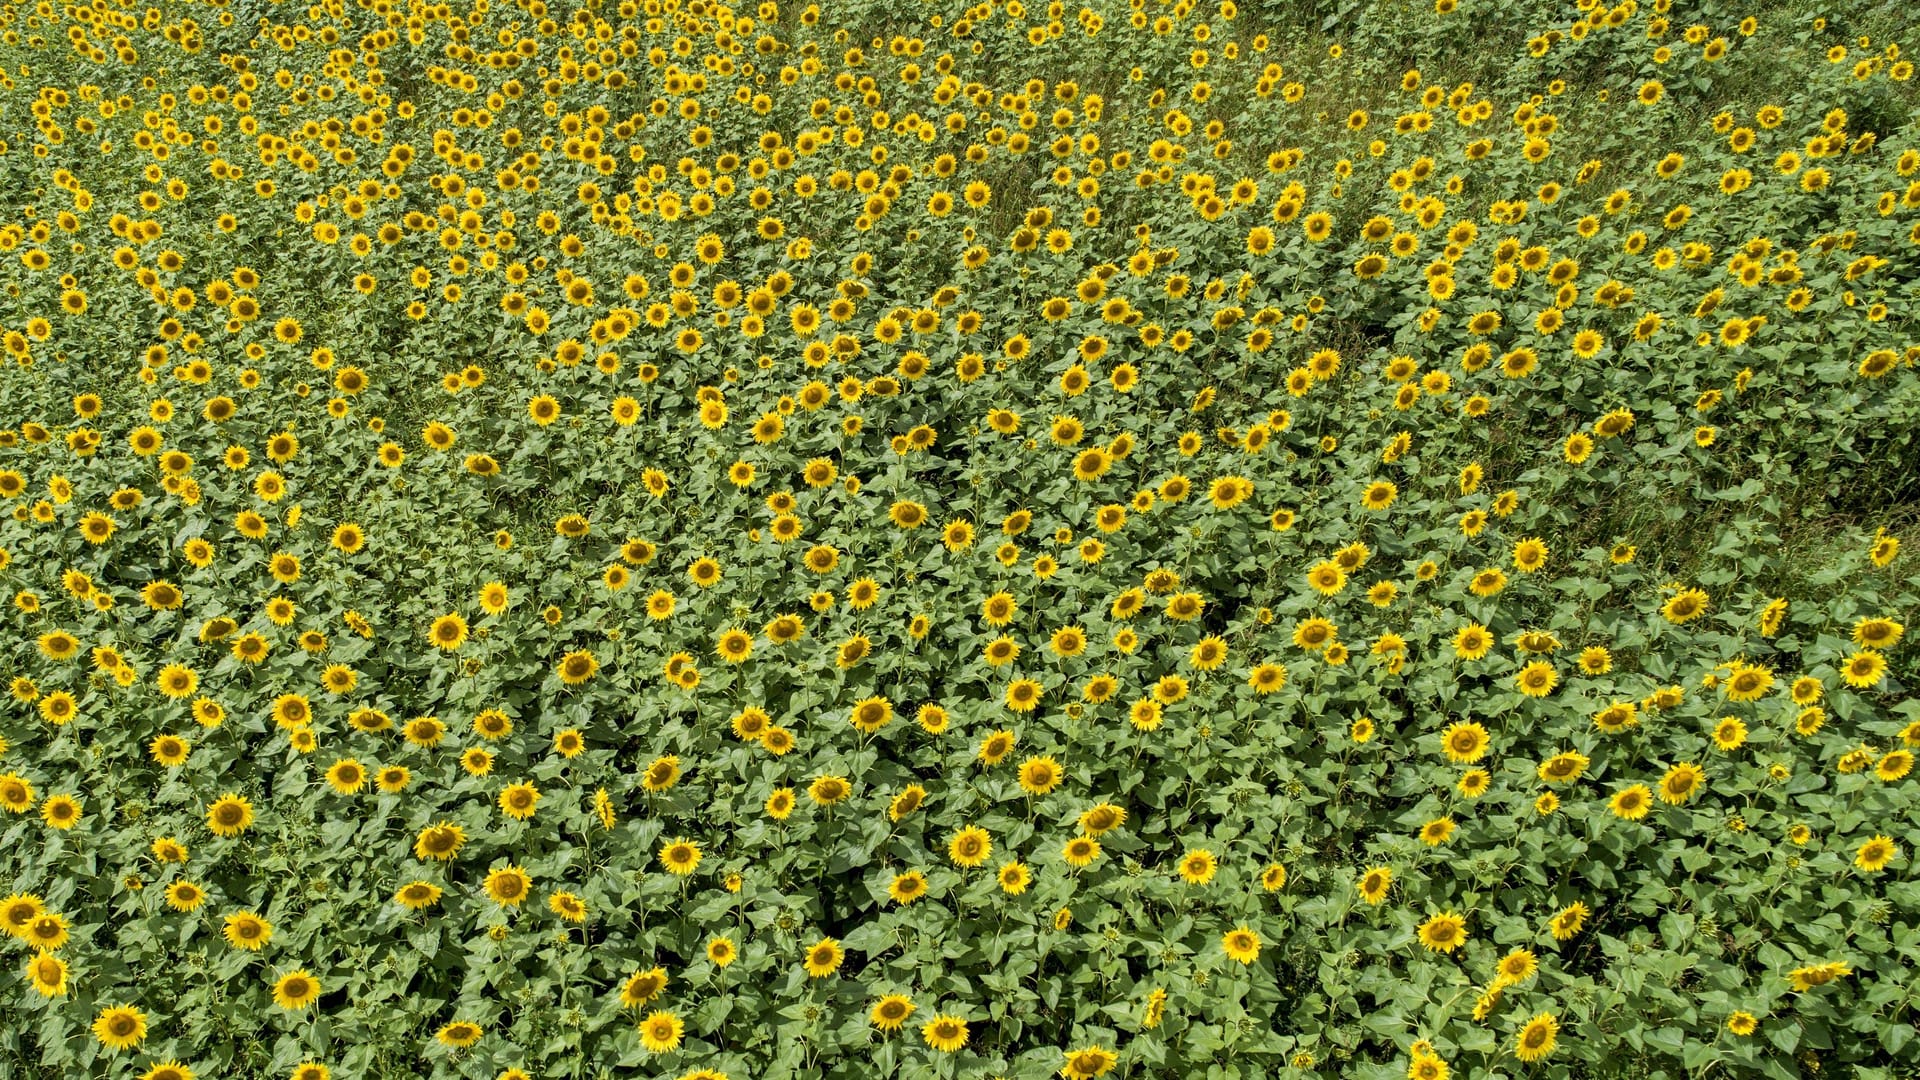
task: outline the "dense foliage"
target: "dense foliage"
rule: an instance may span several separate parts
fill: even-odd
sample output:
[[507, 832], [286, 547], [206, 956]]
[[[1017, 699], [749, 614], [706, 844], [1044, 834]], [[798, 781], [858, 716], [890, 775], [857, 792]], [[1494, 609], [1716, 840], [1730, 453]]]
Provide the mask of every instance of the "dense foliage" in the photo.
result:
[[1207, 2], [727, 5], [705, 0], [41, 3], [0, 8], [0, 679], [1, 1074], [182, 1080], [269, 1077], [1094, 1077], [1899, 1076], [1919, 1069], [1920, 834], [1912, 534], [1920, 513], [1920, 124], [1896, 6], [1827, 12], [1661, 1], [1442, 0], [1328, 8]]

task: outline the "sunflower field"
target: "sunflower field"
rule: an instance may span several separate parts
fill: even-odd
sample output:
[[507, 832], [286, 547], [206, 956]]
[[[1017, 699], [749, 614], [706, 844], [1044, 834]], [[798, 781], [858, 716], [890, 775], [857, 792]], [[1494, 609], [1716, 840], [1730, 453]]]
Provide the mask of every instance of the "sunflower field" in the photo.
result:
[[1920, 86], [1898, 40], [1913, 18], [1878, 0], [1096, 0], [764, 0], [13, 0], [0, 8], [0, 1077], [171, 1080], [1011, 1078], [1880, 1078], [1920, 1076], [1920, 698], [1920, 564]]

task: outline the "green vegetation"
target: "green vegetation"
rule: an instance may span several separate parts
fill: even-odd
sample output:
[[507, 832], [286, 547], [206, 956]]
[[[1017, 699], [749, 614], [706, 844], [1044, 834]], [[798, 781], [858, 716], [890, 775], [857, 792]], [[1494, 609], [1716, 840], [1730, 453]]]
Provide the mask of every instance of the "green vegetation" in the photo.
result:
[[1920, 132], [1905, 5], [1435, 0], [1098, 4], [500, 0], [117, 4], [0, 7], [0, 799], [0, 1076], [163, 1080], [987, 1078], [1903, 1077], [1920, 1070], [1920, 915], [1915, 530], [1920, 521]]

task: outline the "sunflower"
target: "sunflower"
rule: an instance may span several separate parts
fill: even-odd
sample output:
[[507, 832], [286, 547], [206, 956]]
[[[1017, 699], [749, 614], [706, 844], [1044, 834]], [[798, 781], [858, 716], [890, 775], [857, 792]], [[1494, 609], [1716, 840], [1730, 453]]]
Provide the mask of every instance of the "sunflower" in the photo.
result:
[[258, 664], [265, 660], [270, 650], [270, 643], [260, 635], [249, 633], [234, 639], [231, 649], [232, 655], [243, 663]]
[[1494, 644], [1494, 637], [1486, 627], [1478, 624], [1472, 624], [1460, 628], [1455, 633], [1452, 643], [1456, 656], [1464, 660], [1477, 660], [1486, 656], [1491, 650]]
[[879, 1030], [885, 1032], [899, 1031], [917, 1008], [908, 996], [897, 994], [882, 996], [870, 1009], [869, 1016], [870, 1023]]
[[1336, 639], [1337, 631], [1333, 623], [1321, 617], [1313, 617], [1302, 621], [1296, 625], [1292, 634], [1292, 641], [1298, 647], [1311, 651], [1323, 649]]
[[1866, 555], [1878, 568], [1893, 564], [1893, 558], [1901, 552], [1901, 541], [1898, 536], [1890, 536], [1883, 527], [1874, 534], [1874, 543], [1866, 551]]
[[115, 1005], [102, 1008], [91, 1027], [96, 1039], [112, 1050], [121, 1051], [131, 1049], [143, 1042], [147, 1034], [147, 1014], [132, 1005]]
[[1192, 885], [1203, 885], [1211, 881], [1217, 871], [1217, 861], [1212, 852], [1205, 849], [1195, 849], [1186, 853], [1178, 863], [1178, 872], [1183, 881]]
[[1661, 800], [1672, 805], [1683, 805], [1704, 785], [1705, 775], [1695, 763], [1683, 762], [1674, 765], [1668, 769], [1659, 782], [1658, 791]]
[[588, 913], [587, 905], [580, 897], [573, 893], [565, 891], [556, 891], [551, 893], [548, 902], [549, 910], [564, 920], [573, 923], [581, 923], [585, 921]]
[[667, 755], [654, 759], [642, 773], [642, 785], [647, 791], [657, 793], [670, 789], [678, 782], [681, 776], [680, 759], [673, 755]]
[[697, 868], [702, 858], [702, 851], [698, 844], [690, 840], [675, 839], [662, 846], [658, 854], [658, 858], [665, 869], [676, 876], [685, 877], [692, 874]]
[[1544, 697], [1551, 693], [1559, 681], [1557, 673], [1549, 661], [1537, 660], [1527, 664], [1515, 677], [1515, 686], [1525, 695], [1531, 697]]
[[1063, 779], [1064, 774], [1058, 762], [1053, 757], [1030, 757], [1020, 765], [1018, 775], [1021, 788], [1029, 795], [1044, 795], [1053, 790]]
[[1069, 1080], [1087, 1080], [1104, 1075], [1113, 1069], [1118, 1062], [1118, 1055], [1105, 1047], [1094, 1046], [1083, 1049], [1063, 1052], [1065, 1060], [1058, 1073]]
[[71, 795], [59, 794], [48, 797], [42, 806], [42, 819], [51, 828], [62, 830], [70, 829], [78, 823], [82, 814], [81, 803]]
[[1851, 639], [1856, 645], [1877, 651], [1888, 650], [1897, 645], [1904, 635], [1905, 626], [1890, 618], [1879, 617], [1875, 618], [1862, 618], [1856, 621], [1851, 632]]
[[913, 870], [896, 875], [889, 886], [888, 895], [894, 902], [903, 906], [911, 904], [925, 895], [928, 888], [925, 875], [919, 871]]
[[1013, 731], [1001, 730], [992, 733], [983, 740], [978, 751], [979, 760], [989, 767], [997, 765], [1008, 756], [1013, 748], [1017, 737]]
[[97, 512], [89, 512], [80, 518], [79, 531], [85, 540], [96, 546], [105, 543], [117, 529], [117, 524], [111, 516]]
[[1714, 726], [1711, 733], [1716, 748], [1724, 752], [1729, 752], [1736, 749], [1745, 743], [1748, 732], [1746, 725], [1736, 717], [1723, 717]]
[[831, 806], [843, 801], [852, 794], [852, 786], [845, 778], [832, 775], [823, 775], [814, 779], [809, 785], [808, 795], [817, 805]]
[[[947, 710], [938, 704], [929, 702], [921, 705], [916, 714], [916, 721], [925, 732], [937, 735], [946, 731], [951, 721], [951, 717]], [[915, 804], [917, 807], [919, 798], [924, 798], [924, 790], [917, 785], [909, 785], [908, 791], [919, 791]]]
[[228, 793], [218, 798], [210, 805], [207, 815], [208, 828], [218, 837], [236, 837], [248, 829], [254, 821], [253, 805], [246, 799], [234, 793]]
[[1517, 1037], [1514, 1053], [1519, 1060], [1531, 1063], [1545, 1058], [1555, 1049], [1559, 1024], [1552, 1013], [1542, 1012], [1528, 1021]]
[[1524, 573], [1533, 573], [1545, 566], [1549, 552], [1546, 543], [1536, 538], [1526, 538], [1516, 543], [1513, 549], [1512, 562], [1516, 569]]
[[394, 901], [409, 910], [419, 910], [437, 904], [442, 893], [440, 887], [428, 882], [417, 880], [399, 888], [394, 895]]
[[1248, 684], [1260, 695], [1272, 693], [1284, 687], [1287, 681], [1286, 669], [1280, 665], [1271, 663], [1256, 665], [1249, 673]]
[[1639, 725], [1639, 708], [1634, 702], [1614, 702], [1595, 714], [1593, 720], [1595, 727], [1604, 732], [1617, 733]]
[[1546, 631], [1532, 630], [1521, 633], [1514, 643], [1521, 652], [1531, 654], [1549, 654], [1560, 649], [1561, 645], [1556, 636]]
[[1444, 912], [1430, 917], [1419, 926], [1417, 933], [1418, 939], [1427, 950], [1444, 953], [1454, 951], [1464, 944], [1467, 936], [1464, 919], [1453, 912]]
[[1223, 935], [1222, 947], [1227, 957], [1243, 965], [1251, 965], [1258, 957], [1263, 944], [1258, 932], [1243, 924]]
[[531, 877], [521, 867], [510, 865], [489, 870], [484, 881], [484, 887], [488, 897], [501, 907], [517, 906], [525, 900], [532, 887]]
[[80, 650], [80, 642], [78, 638], [64, 630], [55, 630], [38, 636], [38, 647], [43, 654], [55, 661], [64, 661], [72, 659]]
[[473, 1046], [484, 1034], [483, 1029], [477, 1024], [467, 1021], [454, 1021], [443, 1026], [436, 1034], [435, 1039], [446, 1046], [463, 1049]]
[[1075, 868], [1083, 868], [1091, 864], [1100, 857], [1102, 850], [1100, 843], [1091, 837], [1085, 836], [1078, 836], [1067, 841], [1062, 849], [1062, 859]]
[[367, 781], [367, 771], [358, 761], [351, 759], [340, 759], [327, 769], [326, 778], [329, 785], [336, 792], [345, 795], [355, 794], [363, 788]]
[[1521, 982], [1532, 977], [1536, 973], [1538, 966], [1536, 956], [1530, 949], [1520, 948], [1507, 953], [1497, 964], [1497, 980], [1509, 985]]
[[1651, 809], [1653, 794], [1645, 785], [1636, 784], [1621, 790], [1612, 796], [1608, 804], [1610, 812], [1623, 820], [1636, 821], [1645, 817]]
[[1877, 873], [1881, 871], [1901, 854], [1900, 849], [1891, 837], [1883, 835], [1876, 835], [1858, 847], [1854, 860], [1854, 865], [1869, 873]]
[[1694, 620], [1705, 614], [1710, 602], [1708, 595], [1703, 590], [1688, 588], [1677, 592], [1664, 603], [1661, 609], [1662, 616], [1672, 623], [1681, 624]]
[[16, 774], [9, 773], [0, 777], [0, 806], [13, 813], [26, 813], [35, 801], [35, 793], [32, 784]]
[[183, 592], [177, 586], [165, 581], [154, 581], [143, 587], [141, 593], [143, 604], [153, 611], [178, 610], [183, 604], [185, 597]]
[[1847, 962], [1828, 962], [1795, 969], [1787, 975], [1795, 991], [1804, 992], [1832, 982], [1839, 978], [1853, 974], [1853, 970]]
[[1557, 912], [1549, 921], [1549, 928], [1555, 940], [1567, 940], [1580, 932], [1591, 912], [1584, 902], [1577, 901]]
[[1849, 655], [1841, 664], [1841, 674], [1848, 685], [1857, 689], [1870, 689], [1879, 683], [1888, 669], [1884, 656], [1877, 651], [1867, 650]]
[[165, 892], [167, 905], [177, 911], [190, 912], [196, 910], [205, 902], [206, 894], [202, 887], [190, 881], [180, 880], [169, 885]]
[[25, 973], [35, 992], [43, 997], [50, 998], [63, 996], [67, 993], [69, 969], [67, 963], [48, 951], [39, 951], [27, 962]]
[[866, 734], [871, 734], [887, 726], [894, 719], [894, 711], [891, 702], [883, 697], [873, 696], [862, 699], [855, 705], [849, 717], [849, 722], [857, 729]]
[[305, 727], [312, 721], [311, 703], [304, 695], [294, 694], [282, 694], [274, 699], [272, 711], [276, 724], [283, 729], [293, 730]]
[[945, 1053], [957, 1052], [965, 1046], [968, 1040], [968, 1026], [966, 1020], [941, 1013], [922, 1027], [923, 1038], [929, 1047]]
[[302, 1010], [313, 1004], [321, 994], [321, 983], [305, 970], [296, 970], [280, 977], [274, 984], [272, 990], [273, 1001], [279, 1007], [292, 1011]]
[[1484, 756], [1490, 741], [1486, 728], [1477, 722], [1461, 722], [1450, 725], [1442, 735], [1442, 749], [1450, 760], [1460, 763], [1470, 763], [1478, 761]]
[[1099, 836], [1119, 827], [1125, 823], [1128, 814], [1124, 808], [1110, 803], [1099, 803], [1080, 814], [1078, 821], [1083, 831], [1092, 836]]
[[986, 830], [978, 826], [969, 826], [954, 833], [949, 842], [948, 851], [951, 861], [960, 867], [973, 868], [983, 864], [991, 854], [992, 842]]
[[1564, 751], [1542, 762], [1538, 769], [1539, 780], [1551, 784], [1560, 784], [1575, 781], [1583, 774], [1590, 761], [1586, 756], [1576, 751]]
[[1088, 484], [1106, 474], [1112, 466], [1113, 462], [1112, 456], [1104, 449], [1099, 447], [1090, 447], [1077, 453], [1072, 462], [1072, 471], [1075, 479]]
[[1749, 702], [1760, 700], [1772, 687], [1774, 680], [1772, 674], [1764, 667], [1736, 663], [1730, 676], [1722, 683], [1721, 688], [1730, 701]]
[[812, 978], [820, 978], [833, 974], [840, 967], [845, 955], [839, 942], [831, 938], [825, 938], [806, 949], [804, 965], [808, 976]]
[[756, 706], [748, 706], [735, 715], [729, 724], [736, 737], [751, 742], [760, 740], [771, 726], [771, 718], [764, 710]]
[[476, 734], [489, 741], [496, 741], [509, 735], [514, 729], [514, 721], [499, 709], [487, 709], [475, 714], [471, 725]]
[[1007, 636], [1003, 635], [990, 641], [982, 649], [982, 659], [991, 667], [1000, 667], [1012, 662], [1020, 654], [1020, 646], [1015, 640]]
[[54, 951], [65, 945], [69, 939], [69, 923], [64, 915], [51, 912], [43, 912], [32, 918], [20, 935], [27, 943], [45, 951]]
[[688, 568], [688, 575], [697, 587], [704, 589], [711, 588], [720, 581], [723, 573], [722, 565], [715, 559], [703, 557], [694, 561]]
[[796, 797], [792, 788], [781, 787], [774, 790], [764, 802], [763, 807], [768, 814], [776, 820], [784, 821], [791, 813], [796, 803]]
[[833, 666], [842, 671], [856, 667], [874, 652], [874, 641], [865, 634], [855, 634], [833, 649]]
[[668, 982], [668, 975], [664, 968], [656, 966], [650, 969], [638, 972], [629, 977], [623, 985], [619, 996], [623, 1006], [632, 1007], [648, 1003], [664, 992]]
[[566, 653], [556, 666], [556, 673], [563, 683], [570, 686], [580, 685], [593, 677], [599, 669], [599, 663], [596, 656], [589, 650], [576, 650]]
[[512, 818], [523, 821], [533, 817], [541, 794], [531, 782], [522, 782], [507, 786], [499, 794], [498, 803], [503, 813]]
[[[668, 590], [657, 590], [649, 595], [646, 604], [647, 616], [654, 621], [662, 621], [671, 617], [677, 607], [677, 598]], [[567, 677], [563, 672], [562, 679]], [[579, 681], [584, 681], [585, 675]]]
[[322, 672], [321, 681], [323, 688], [328, 692], [337, 696], [348, 693], [358, 685], [359, 677], [357, 671], [343, 664], [331, 664]]
[[17, 938], [25, 940], [29, 925], [45, 911], [43, 899], [35, 895], [15, 893], [0, 901], [0, 929]]
[[1086, 648], [1088, 639], [1085, 630], [1078, 626], [1068, 625], [1055, 630], [1050, 638], [1049, 647], [1058, 656], [1069, 657], [1081, 655]]
[[1323, 595], [1331, 596], [1336, 595], [1344, 589], [1346, 584], [1346, 573], [1338, 566], [1329, 562], [1319, 563], [1308, 572], [1308, 583], [1313, 589]]
[[684, 1023], [677, 1015], [669, 1011], [659, 1010], [649, 1014], [640, 1024], [640, 1035], [643, 1046], [651, 1055], [671, 1052], [679, 1048], [684, 1030]]
[[716, 649], [722, 660], [729, 663], [742, 663], [751, 655], [754, 637], [738, 627], [723, 631], [717, 640]]
[[1143, 731], [1154, 731], [1163, 723], [1163, 708], [1161, 703], [1149, 697], [1137, 700], [1129, 708], [1129, 721], [1134, 728]]
[[765, 625], [764, 632], [771, 643], [777, 646], [787, 644], [797, 640], [805, 634], [805, 622], [796, 614], [789, 613], [776, 616]]

